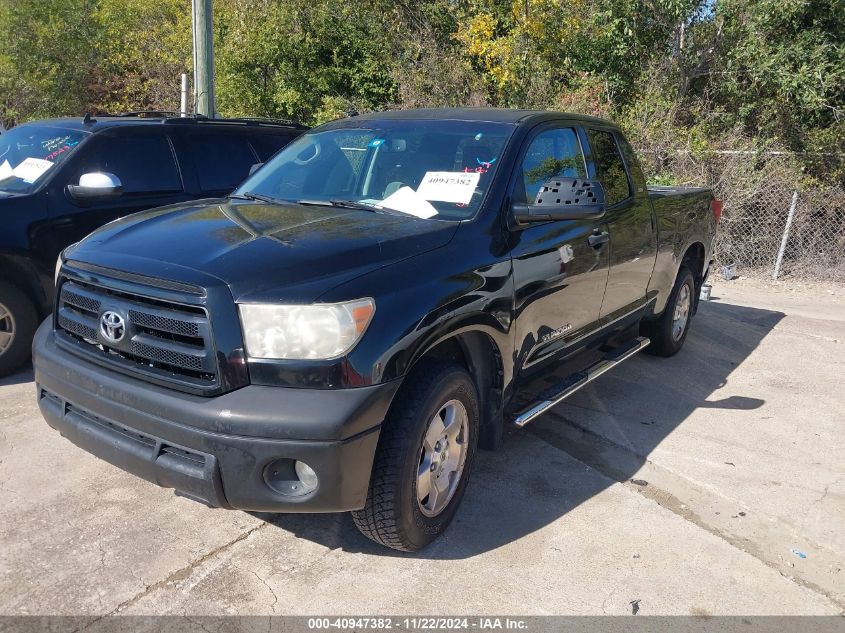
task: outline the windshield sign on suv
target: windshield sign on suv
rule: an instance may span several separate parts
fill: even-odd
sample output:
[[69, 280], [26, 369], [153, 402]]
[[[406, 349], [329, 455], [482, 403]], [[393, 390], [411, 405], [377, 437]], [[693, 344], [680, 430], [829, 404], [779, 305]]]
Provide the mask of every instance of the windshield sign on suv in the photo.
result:
[[0, 192], [24, 194], [33, 192], [42, 179], [49, 171], [68, 157], [88, 134], [85, 132], [33, 125], [21, 125], [0, 136]]
[[260, 197], [273, 200], [332, 206], [355, 206], [446, 220], [466, 220], [476, 213], [490, 185], [506, 141], [514, 128], [510, 124], [482, 122], [410, 120], [395, 121], [365, 121], [358, 127], [348, 127], [344, 122], [303, 135], [280, 152], [266, 165], [238, 188], [235, 195]]

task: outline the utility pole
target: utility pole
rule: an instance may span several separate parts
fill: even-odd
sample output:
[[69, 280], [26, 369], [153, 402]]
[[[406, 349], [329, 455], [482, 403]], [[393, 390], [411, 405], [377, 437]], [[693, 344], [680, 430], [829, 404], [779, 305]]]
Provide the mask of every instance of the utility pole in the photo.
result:
[[193, 63], [194, 67], [194, 87], [195, 109], [196, 114], [203, 115], [212, 118], [216, 117], [215, 87], [214, 78], [213, 29], [212, 0], [192, 0]]

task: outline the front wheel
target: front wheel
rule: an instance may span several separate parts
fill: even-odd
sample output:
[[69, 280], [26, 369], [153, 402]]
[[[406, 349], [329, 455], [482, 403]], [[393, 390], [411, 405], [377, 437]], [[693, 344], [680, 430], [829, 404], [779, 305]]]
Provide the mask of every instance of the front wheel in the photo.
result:
[[0, 378], [15, 372], [29, 358], [32, 339], [38, 324], [38, 317], [35, 307], [26, 295], [16, 286], [4, 281], [0, 281]]
[[479, 418], [478, 398], [473, 381], [463, 368], [454, 363], [428, 362], [407, 377], [384, 423], [375, 458], [367, 500], [364, 508], [352, 513], [355, 524], [365, 536], [385, 546], [402, 551], [415, 551], [429, 544], [447, 528], [456, 512], [465, 489], [478, 442]]
[[669, 357], [679, 352], [685, 342], [693, 312], [695, 285], [692, 273], [685, 265], [680, 269], [663, 314], [657, 319], [641, 322], [641, 333], [651, 339], [651, 344], [644, 350], [654, 355]]

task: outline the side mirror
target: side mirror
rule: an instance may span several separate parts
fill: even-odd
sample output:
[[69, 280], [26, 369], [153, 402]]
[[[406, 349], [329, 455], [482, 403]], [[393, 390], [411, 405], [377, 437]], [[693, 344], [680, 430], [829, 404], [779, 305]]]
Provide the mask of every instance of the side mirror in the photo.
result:
[[122, 192], [122, 184], [120, 180], [116, 175], [106, 172], [92, 172], [81, 175], [79, 185], [67, 185], [68, 194], [73, 198], [79, 200], [91, 200], [119, 196]]
[[603, 188], [599, 181], [574, 178], [554, 178], [545, 182], [538, 193], [534, 205], [514, 204], [512, 208], [514, 218], [521, 223], [542, 222], [558, 220], [598, 219], [604, 215], [606, 208]]
[[262, 162], [260, 163], [252, 164], [249, 170], [248, 176], [252, 176], [256, 171], [262, 167], [264, 163]]

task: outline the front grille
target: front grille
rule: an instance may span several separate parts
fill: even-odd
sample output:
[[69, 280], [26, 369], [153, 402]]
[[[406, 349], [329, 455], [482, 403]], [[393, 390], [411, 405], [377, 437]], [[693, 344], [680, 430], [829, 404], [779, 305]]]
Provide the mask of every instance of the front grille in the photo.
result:
[[[218, 368], [208, 315], [204, 307], [174, 302], [88, 282], [81, 279], [63, 279], [57, 305], [56, 326], [59, 337], [80, 352], [103, 364], [112, 365], [126, 372], [137, 373], [163, 381], [185, 384], [203, 389], [214, 388], [218, 383]], [[106, 312], [116, 313], [124, 327], [109, 338], [107, 329], [100, 324]]]
[[192, 321], [186, 321], [150, 313], [130, 309], [129, 314], [130, 321], [134, 324], [163, 332], [167, 332], [177, 334], [188, 337], [199, 337], [199, 327], [197, 323]]
[[179, 367], [198, 372], [202, 370], [203, 362], [203, 355], [198, 354], [194, 355], [174, 350], [166, 349], [136, 341], [132, 341], [130, 348], [132, 354], [140, 358], [146, 358], [155, 363], [173, 367]]

